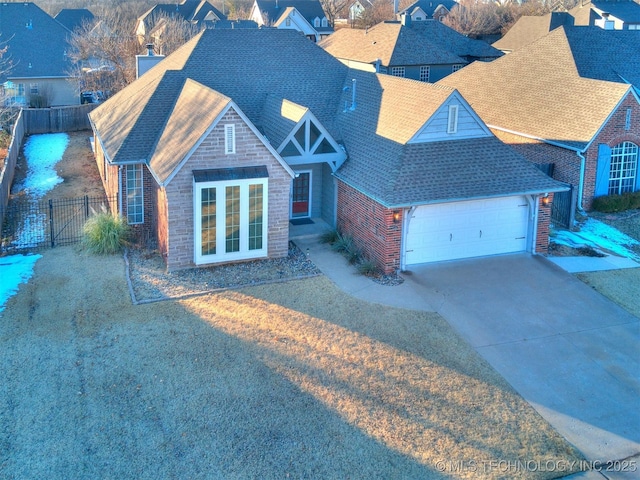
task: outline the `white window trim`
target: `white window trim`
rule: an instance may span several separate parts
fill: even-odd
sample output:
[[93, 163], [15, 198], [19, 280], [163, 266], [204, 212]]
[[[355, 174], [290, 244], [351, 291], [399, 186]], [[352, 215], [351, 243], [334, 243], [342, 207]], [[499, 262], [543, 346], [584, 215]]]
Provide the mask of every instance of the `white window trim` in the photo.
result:
[[447, 134], [453, 134], [457, 133], [458, 125], [458, 117], [459, 105], [449, 105], [448, 109], [447, 130]]
[[[617, 194], [617, 195], [634, 191], [639, 168], [640, 158], [640, 147], [632, 142], [625, 141], [612, 148], [610, 169], [609, 174], [609, 184], [608, 195]], [[624, 188], [626, 184], [631, 184], [631, 189]], [[633, 168], [630, 168], [629, 164], [633, 164]], [[617, 184], [612, 187], [612, 183]], [[612, 169], [616, 167], [615, 171]]]
[[[194, 264], [200, 265], [267, 257], [268, 253], [268, 178], [254, 178], [252, 179], [206, 182], [194, 182]], [[240, 251], [228, 253], [223, 251], [225, 245], [226, 191], [227, 186], [240, 186]], [[202, 189], [216, 188], [216, 254], [202, 255], [202, 236], [201, 209]], [[249, 185], [259, 185], [263, 185], [262, 249], [249, 250]]]
[[464, 67], [463, 66], [462, 64], [455, 64], [453, 65], [452, 66], [452, 73], [454, 73]]
[[404, 78], [406, 74], [405, 67], [403, 66], [399, 66], [401, 67], [391, 67], [390, 72], [392, 76], [400, 77]]
[[[127, 201], [127, 223], [132, 225], [135, 224], [144, 224], [144, 191], [143, 166], [140, 164], [135, 164], [133, 165], [127, 165], [125, 168], [125, 194]], [[130, 215], [135, 215], [135, 212], [131, 214], [129, 212], [130, 207], [129, 194], [129, 167], [136, 167], [136, 173], [139, 173], [140, 185], [140, 194], [141, 216], [141, 221], [130, 221]]]
[[235, 124], [224, 124], [224, 130], [225, 154], [236, 154], [236, 143], [235, 128]]
[[419, 76], [420, 74], [419, 80], [425, 82], [429, 82], [430, 78], [430, 66], [426, 65], [427, 66], [423, 65], [424, 66], [420, 66], [420, 71]]

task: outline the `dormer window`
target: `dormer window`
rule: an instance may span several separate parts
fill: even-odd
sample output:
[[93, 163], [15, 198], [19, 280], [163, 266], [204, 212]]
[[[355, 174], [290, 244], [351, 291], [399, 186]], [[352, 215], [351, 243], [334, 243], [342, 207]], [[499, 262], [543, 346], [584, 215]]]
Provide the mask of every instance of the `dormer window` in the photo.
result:
[[322, 20], [322, 27], [326, 27], [328, 26], [328, 22], [326, 17], [325, 16]]
[[317, 16], [314, 20], [314, 27], [318, 28], [318, 26], [319, 28], [321, 23], [319, 18]]

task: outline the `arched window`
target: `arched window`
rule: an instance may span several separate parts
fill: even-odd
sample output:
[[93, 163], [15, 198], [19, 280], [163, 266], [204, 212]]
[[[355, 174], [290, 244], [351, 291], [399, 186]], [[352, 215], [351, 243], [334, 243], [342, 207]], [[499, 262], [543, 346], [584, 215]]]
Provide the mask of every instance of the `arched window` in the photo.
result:
[[328, 25], [328, 21], [326, 17], [325, 16], [322, 20], [322, 27], [327, 27]]
[[638, 145], [631, 142], [623, 142], [613, 147], [611, 151], [611, 158], [608, 191], [609, 195], [620, 194], [633, 191], [636, 183], [636, 179], [638, 168]]
[[316, 17], [314, 20], [314, 27], [320, 27], [320, 19]]

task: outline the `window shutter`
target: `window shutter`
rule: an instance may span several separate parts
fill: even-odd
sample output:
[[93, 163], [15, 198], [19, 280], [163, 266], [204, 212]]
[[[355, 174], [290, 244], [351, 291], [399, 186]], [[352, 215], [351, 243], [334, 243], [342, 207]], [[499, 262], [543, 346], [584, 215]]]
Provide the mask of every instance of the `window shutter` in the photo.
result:
[[608, 190], [610, 174], [611, 154], [611, 147], [605, 144], [599, 144], [598, 149], [598, 155], [596, 173], [595, 196], [602, 196], [608, 194]]

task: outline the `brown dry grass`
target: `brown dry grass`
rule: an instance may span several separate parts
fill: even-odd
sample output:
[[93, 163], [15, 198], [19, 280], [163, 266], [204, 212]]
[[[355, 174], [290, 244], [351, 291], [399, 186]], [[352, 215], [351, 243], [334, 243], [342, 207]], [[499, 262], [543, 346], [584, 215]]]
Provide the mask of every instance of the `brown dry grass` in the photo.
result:
[[183, 478], [301, 478], [554, 478], [564, 472], [484, 470], [485, 462], [569, 462], [581, 458], [471, 347], [461, 340], [438, 314], [389, 308], [360, 301], [341, 292], [324, 277], [229, 291], [183, 300], [133, 306], [127, 294], [123, 260], [118, 257], [92, 257], [69, 246], [45, 252], [36, 265], [34, 277], [8, 303], [0, 324], [0, 367], [5, 379], [0, 386], [0, 464], [9, 477], [168, 478], [180, 471]]
[[640, 318], [640, 268], [579, 273], [577, 277], [585, 283], [593, 288], [634, 315]]

